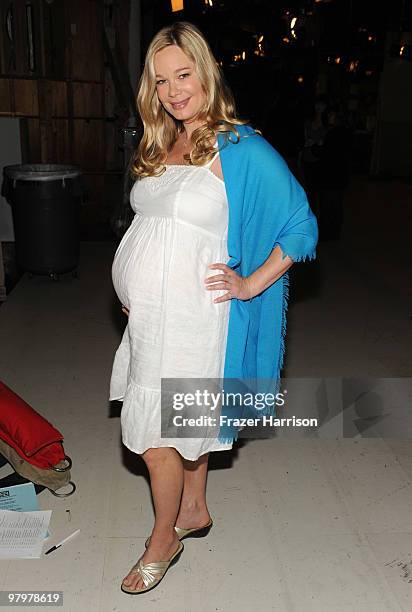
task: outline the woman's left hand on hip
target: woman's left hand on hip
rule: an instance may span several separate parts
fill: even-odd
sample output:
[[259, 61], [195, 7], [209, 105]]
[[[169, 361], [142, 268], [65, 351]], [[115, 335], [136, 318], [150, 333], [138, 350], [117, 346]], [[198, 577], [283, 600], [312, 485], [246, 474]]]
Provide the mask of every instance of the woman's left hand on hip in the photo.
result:
[[215, 263], [208, 266], [209, 268], [221, 271], [221, 273], [213, 276], [207, 277], [205, 280], [206, 290], [212, 291], [215, 290], [227, 290], [227, 293], [214, 299], [214, 303], [223, 302], [235, 298], [242, 300], [248, 300], [253, 297], [249, 281], [247, 277], [242, 277], [230, 267], [222, 263]]

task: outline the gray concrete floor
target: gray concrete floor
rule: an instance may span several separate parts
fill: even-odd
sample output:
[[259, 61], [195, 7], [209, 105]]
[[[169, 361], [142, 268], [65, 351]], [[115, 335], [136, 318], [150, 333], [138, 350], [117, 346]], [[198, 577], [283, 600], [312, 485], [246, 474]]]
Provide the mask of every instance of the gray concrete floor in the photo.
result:
[[[153, 511], [146, 472], [141, 460], [121, 446], [119, 407], [108, 405], [108, 386], [112, 361], [125, 322], [111, 288], [110, 268], [115, 246], [107, 243], [82, 243], [79, 280], [66, 275], [56, 284], [43, 277], [23, 278], [0, 309], [0, 377], [65, 434], [65, 450], [73, 459], [72, 477], [78, 486], [76, 494], [64, 501], [45, 491], [38, 496], [41, 509], [53, 509], [50, 546], [79, 527], [82, 534], [52, 555], [36, 560], [0, 561], [0, 590], [64, 590], [64, 611], [117, 612], [139, 609], [162, 611], [247, 612], [251, 610], [288, 612], [405, 611], [412, 609], [412, 447], [409, 439], [342, 439], [276, 438], [242, 441], [231, 451], [211, 454], [207, 497], [215, 525], [206, 538], [186, 540], [183, 556], [154, 591], [134, 597], [120, 592], [120, 581], [143, 551], [143, 542], [152, 529]], [[372, 182], [358, 176], [347, 197], [344, 233], [340, 243], [320, 243], [317, 262], [296, 265], [292, 271], [285, 375], [299, 377], [410, 377], [412, 369], [412, 310], [410, 228], [412, 187], [396, 182]]]

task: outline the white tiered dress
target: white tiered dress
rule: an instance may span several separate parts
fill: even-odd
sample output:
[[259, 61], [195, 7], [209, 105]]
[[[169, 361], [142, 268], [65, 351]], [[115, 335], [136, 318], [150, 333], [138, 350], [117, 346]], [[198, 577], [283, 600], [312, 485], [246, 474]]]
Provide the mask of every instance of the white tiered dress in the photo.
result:
[[227, 251], [228, 206], [224, 182], [209, 169], [218, 153], [205, 166], [168, 165], [161, 177], [147, 177], [135, 182], [130, 195], [131, 205], [136, 214], [116, 252], [112, 268], [113, 285], [121, 303], [129, 309], [128, 322], [120, 345], [115, 354], [110, 385], [110, 400], [124, 400], [121, 415], [122, 440], [126, 447], [139, 455], [149, 448], [174, 447], [186, 459], [195, 460], [206, 452], [231, 449], [233, 445], [220, 443], [216, 437], [194, 438], [161, 438], [161, 409], [160, 394], [161, 378], [222, 378], [224, 368], [230, 300], [214, 304], [214, 298], [226, 294], [225, 290], [207, 290], [203, 279], [221, 272], [206, 267], [212, 263], [226, 263], [229, 257]]

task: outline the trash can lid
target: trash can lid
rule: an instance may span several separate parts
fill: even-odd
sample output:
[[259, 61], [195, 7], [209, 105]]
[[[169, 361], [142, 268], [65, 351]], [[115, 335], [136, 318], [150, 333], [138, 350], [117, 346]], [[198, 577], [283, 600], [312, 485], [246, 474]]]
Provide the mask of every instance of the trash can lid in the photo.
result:
[[4, 173], [11, 179], [16, 180], [39, 181], [37, 180], [46, 181], [65, 179], [78, 177], [81, 173], [81, 170], [74, 166], [54, 164], [24, 164], [22, 165], [12, 165], [4, 167]]

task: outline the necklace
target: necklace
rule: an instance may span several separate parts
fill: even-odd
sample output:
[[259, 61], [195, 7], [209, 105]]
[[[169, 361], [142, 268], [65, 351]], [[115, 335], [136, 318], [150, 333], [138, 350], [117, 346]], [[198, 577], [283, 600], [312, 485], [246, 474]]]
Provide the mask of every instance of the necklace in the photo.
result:
[[[182, 139], [182, 146], [185, 152], [187, 151], [187, 147], [191, 144], [190, 141], [191, 140], [187, 138], [187, 134], [185, 138], [182, 135], [181, 141]], [[181, 162], [185, 165], [190, 165], [190, 162], [189, 162], [183, 158]]]
[[182, 137], [183, 146], [186, 147], [187, 147], [190, 141], [189, 140], [186, 135], [186, 138], [184, 138]]
[[187, 148], [191, 143], [190, 139], [184, 137], [186, 133], [180, 132], [174, 146], [174, 155], [172, 155], [172, 159], [178, 159], [178, 165], [191, 165], [190, 160], [189, 162], [183, 157], [187, 152]]

